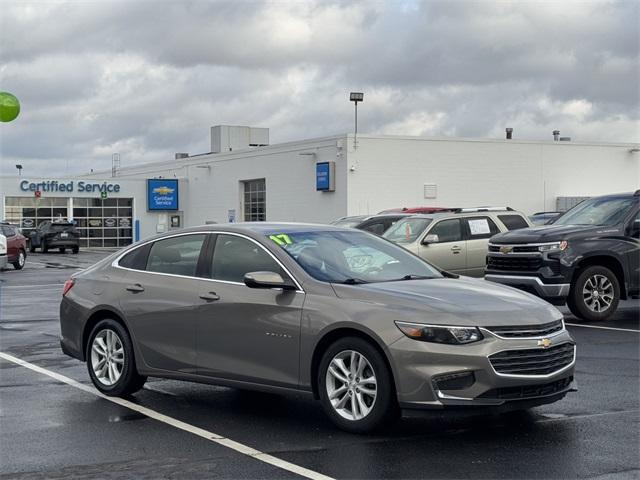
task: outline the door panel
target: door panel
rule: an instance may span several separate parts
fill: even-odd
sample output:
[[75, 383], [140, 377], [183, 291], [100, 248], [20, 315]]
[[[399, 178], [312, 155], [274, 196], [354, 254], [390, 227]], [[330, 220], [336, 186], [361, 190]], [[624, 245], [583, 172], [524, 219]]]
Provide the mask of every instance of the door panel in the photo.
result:
[[432, 234], [438, 235], [439, 239], [439, 243], [420, 244], [419, 255], [440, 268], [453, 273], [465, 274], [466, 266], [466, 243], [463, 239], [461, 225], [459, 219], [447, 219], [435, 223], [426, 233], [427, 235]]
[[196, 365], [196, 352], [195, 339], [197, 318], [202, 312], [203, 305], [198, 293], [208, 281], [196, 277], [199, 257], [207, 234], [193, 234], [171, 237], [154, 242], [150, 249], [144, 271], [129, 270], [126, 275], [120, 302], [121, 307], [128, 321], [145, 363], [152, 368], [189, 373], [195, 373]]
[[248, 288], [242, 281], [244, 274], [254, 271], [274, 271], [286, 278], [286, 274], [275, 260], [258, 244], [241, 236], [219, 234], [216, 238], [212, 260], [211, 273], [213, 280], [200, 290], [203, 312], [197, 326], [198, 373], [210, 376], [249, 381], [263, 382], [286, 386], [297, 386], [299, 378], [299, 355], [300, 327], [304, 293], [289, 290]]

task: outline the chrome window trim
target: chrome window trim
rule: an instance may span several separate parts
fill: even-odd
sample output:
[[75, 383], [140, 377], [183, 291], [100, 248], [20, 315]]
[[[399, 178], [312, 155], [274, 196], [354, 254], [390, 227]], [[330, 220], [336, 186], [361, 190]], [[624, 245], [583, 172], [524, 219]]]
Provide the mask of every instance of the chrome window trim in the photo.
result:
[[[236, 236], [246, 239], [256, 244], [271, 256], [274, 260], [294, 282], [297, 288], [294, 292], [299, 293], [306, 293], [301, 285], [286, 267], [267, 248], [254, 239], [246, 235], [234, 232], [216, 231], [194, 231], [190, 232], [182, 232], [153, 239], [148, 240], [133, 247], [126, 250], [116, 257], [111, 264], [112, 267], [124, 270], [148, 274], [190, 279], [201, 280], [226, 284], [246, 286], [244, 283], [203, 277], [189, 276], [159, 272], [154, 272], [123, 267], [119, 265], [120, 259], [126, 255], [148, 244], [170, 238], [192, 235], [207, 235], [220, 234]], [[271, 290], [283, 290], [275, 288]]]
[[[500, 377], [507, 378], [532, 379], [546, 379], [559, 374], [575, 366], [577, 349], [576, 344], [570, 341], [566, 341], [554, 346], [569, 344], [573, 345], [573, 357], [571, 363], [551, 373], [543, 375], [538, 374], [534, 375], [516, 374], [508, 374], [498, 373], [493, 366], [489, 357], [492, 355], [506, 351], [521, 350], [534, 350], [537, 348], [525, 347], [507, 348], [492, 353], [486, 357], [489, 364], [494, 374]], [[545, 348], [539, 348], [540, 351], [545, 351]]]

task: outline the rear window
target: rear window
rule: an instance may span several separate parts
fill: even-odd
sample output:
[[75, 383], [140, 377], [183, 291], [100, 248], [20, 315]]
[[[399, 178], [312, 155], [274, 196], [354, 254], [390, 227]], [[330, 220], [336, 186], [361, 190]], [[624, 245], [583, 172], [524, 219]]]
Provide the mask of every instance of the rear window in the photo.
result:
[[49, 228], [53, 231], [63, 231], [73, 229], [74, 225], [69, 223], [62, 224], [56, 223], [58, 224], [51, 224]]
[[125, 255], [119, 260], [118, 265], [122, 267], [127, 268], [138, 270], [144, 270], [146, 266], [148, 255], [151, 245], [152, 244], [148, 244], [133, 250]]
[[146, 270], [152, 272], [165, 273], [169, 274], [195, 277], [200, 254], [205, 238], [205, 234], [195, 234], [168, 238], [156, 241], [151, 247], [147, 261]]
[[508, 230], [515, 230], [529, 227], [526, 221], [522, 216], [518, 215], [498, 215], [499, 220], [503, 223]]
[[424, 232], [426, 228], [433, 220], [429, 218], [415, 217], [410, 217], [398, 221], [386, 231], [384, 232], [383, 237], [396, 243], [412, 243]]

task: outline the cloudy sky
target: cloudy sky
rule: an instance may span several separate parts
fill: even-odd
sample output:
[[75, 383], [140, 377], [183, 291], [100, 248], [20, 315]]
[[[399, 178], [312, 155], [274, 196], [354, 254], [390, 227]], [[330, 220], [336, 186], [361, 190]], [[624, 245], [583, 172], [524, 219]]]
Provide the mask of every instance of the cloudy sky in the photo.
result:
[[0, 124], [1, 173], [15, 173], [15, 163], [24, 164], [24, 175], [57, 175], [110, 168], [112, 152], [120, 153], [123, 165], [169, 159], [176, 152], [202, 153], [209, 151], [209, 127], [220, 123], [269, 127], [272, 143], [343, 133], [353, 130], [353, 105], [348, 100], [349, 91], [365, 91], [365, 100], [359, 109], [359, 130], [365, 133], [503, 138], [505, 126], [513, 126], [515, 139], [550, 139], [554, 128], [578, 141], [639, 142], [640, 1], [539, 2], [513, 1], [295, 1], [262, 2], [242, 1], [60, 1], [0, 0], [0, 90], [14, 93], [21, 101], [22, 111], [17, 121]]

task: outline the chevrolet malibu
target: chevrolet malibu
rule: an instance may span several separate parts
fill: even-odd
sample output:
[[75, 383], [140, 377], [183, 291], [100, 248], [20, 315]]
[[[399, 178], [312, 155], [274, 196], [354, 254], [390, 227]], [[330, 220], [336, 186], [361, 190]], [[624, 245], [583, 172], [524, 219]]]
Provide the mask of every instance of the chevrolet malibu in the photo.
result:
[[366, 432], [388, 423], [403, 411], [465, 406], [522, 409], [559, 400], [574, 389], [575, 344], [565, 328], [560, 311], [527, 293], [486, 281], [461, 277], [438, 269], [391, 242], [362, 231], [322, 225], [260, 223], [203, 226], [157, 236], [116, 253], [65, 282], [60, 310], [62, 349], [66, 354], [86, 362], [93, 385], [106, 395], [123, 396], [139, 391], [149, 376], [279, 392], [302, 391], [314, 395], [333, 422], [347, 431]]

